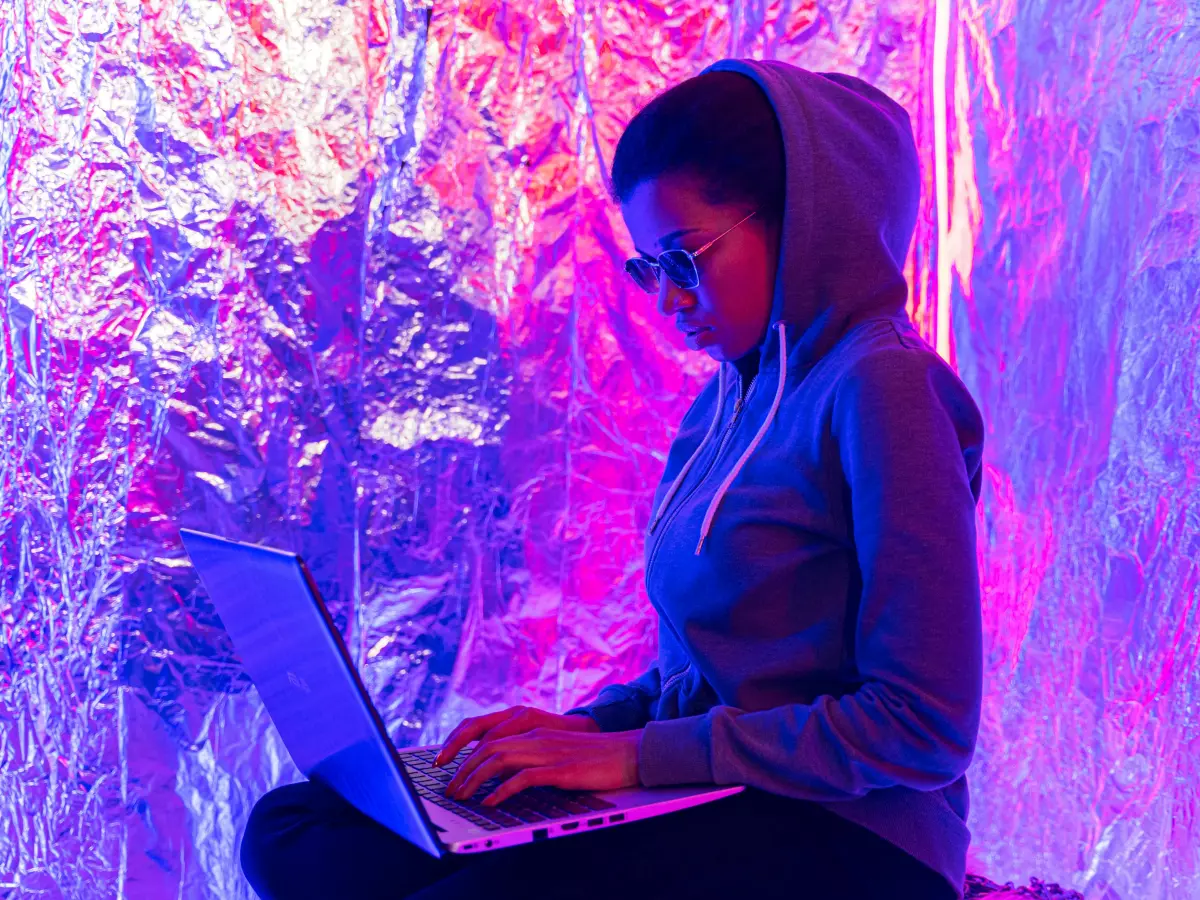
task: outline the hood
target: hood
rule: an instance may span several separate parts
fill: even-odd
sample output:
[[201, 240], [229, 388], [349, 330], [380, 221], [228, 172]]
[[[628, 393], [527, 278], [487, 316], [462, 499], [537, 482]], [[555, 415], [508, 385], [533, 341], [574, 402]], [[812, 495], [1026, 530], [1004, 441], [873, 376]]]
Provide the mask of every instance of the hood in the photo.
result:
[[[695, 553], [699, 555], [725, 492], [770, 430], [786, 392], [788, 370], [809, 369], [835, 346], [844, 334], [864, 320], [881, 317], [905, 317], [907, 287], [903, 271], [916, 220], [919, 197], [919, 172], [915, 145], [907, 111], [880, 91], [855, 77], [832, 73], [815, 73], [778, 61], [723, 60], [703, 71], [734, 71], [750, 77], [763, 89], [777, 116], [784, 143], [786, 189], [777, 274], [769, 324], [760, 349], [763, 364], [777, 347], [779, 363], [774, 402], [753, 440], [715, 492], [704, 519]], [[706, 445], [715, 437], [723, 415], [730, 364], [720, 365], [716, 409], [708, 432], [669, 487], [649, 525], [652, 533]]]
[[765, 361], [776, 343], [771, 334], [779, 322], [786, 326], [792, 355], [801, 366], [810, 366], [826, 354], [848, 330], [865, 319], [881, 316], [904, 316], [907, 291], [903, 270], [916, 221], [920, 184], [916, 148], [907, 111], [882, 92], [854, 76], [811, 72], [782, 62], [727, 59], [703, 71], [734, 71], [752, 78], [765, 93], [776, 114], [784, 141], [786, 190], [778, 266], [770, 322], [761, 349]]

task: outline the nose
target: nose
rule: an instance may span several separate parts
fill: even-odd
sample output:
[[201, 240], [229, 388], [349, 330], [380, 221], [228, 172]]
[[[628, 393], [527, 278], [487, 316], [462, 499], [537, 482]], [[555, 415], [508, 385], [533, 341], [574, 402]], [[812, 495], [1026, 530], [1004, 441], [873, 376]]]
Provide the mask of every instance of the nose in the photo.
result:
[[678, 307], [688, 308], [696, 302], [692, 291], [680, 288], [664, 274], [660, 273], [659, 283], [658, 306], [660, 313], [669, 316], [674, 315]]

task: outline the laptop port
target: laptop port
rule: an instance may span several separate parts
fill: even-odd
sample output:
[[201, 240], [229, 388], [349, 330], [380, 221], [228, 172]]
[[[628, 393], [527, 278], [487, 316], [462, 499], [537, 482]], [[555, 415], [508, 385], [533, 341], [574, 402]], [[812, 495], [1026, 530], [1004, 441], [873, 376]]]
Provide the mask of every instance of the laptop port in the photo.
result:
[[592, 827], [603, 824], [603, 818], [588, 819], [587, 822], [588, 827]]
[[578, 828], [580, 822], [570, 822], [568, 823], [564, 823], [561, 827], [563, 831], [569, 831]]
[[624, 814], [616, 814], [609, 817], [609, 822], [619, 822], [624, 821], [625, 817]]
[[532, 836], [534, 841], [544, 840], [548, 838], [548, 828], [542, 828], [540, 829], [535, 829]]

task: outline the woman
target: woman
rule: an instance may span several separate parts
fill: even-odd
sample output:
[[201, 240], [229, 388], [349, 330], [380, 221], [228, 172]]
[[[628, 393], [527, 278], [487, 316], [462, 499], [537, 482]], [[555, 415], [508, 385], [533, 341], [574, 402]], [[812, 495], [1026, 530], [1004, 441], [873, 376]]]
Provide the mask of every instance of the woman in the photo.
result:
[[815, 74], [777, 62], [724, 61], [657, 97], [629, 124], [614, 153], [612, 187], [638, 254], [626, 266], [631, 276], [720, 367], [685, 415], [669, 453], [646, 538], [646, 586], [660, 618], [657, 664], [630, 684], [606, 687], [593, 704], [559, 715], [521, 707], [463, 721], [449, 737], [442, 757], [481, 741], [447, 790], [468, 797], [490, 779], [501, 779], [490, 803], [537, 783], [587, 790], [692, 783], [746, 784], [746, 792], [692, 810], [565, 839], [440, 861], [426, 857], [313, 784], [294, 785], [272, 792], [255, 807], [243, 845], [243, 868], [263, 897], [374, 896], [684, 897], [947, 898], [961, 897], [968, 841], [966, 771], [977, 739], [981, 695], [981, 627], [973, 516], [981, 482], [982, 419], [966, 388], [909, 325], [903, 267], [916, 217], [919, 173], [907, 113], [880, 92], [850, 76]]

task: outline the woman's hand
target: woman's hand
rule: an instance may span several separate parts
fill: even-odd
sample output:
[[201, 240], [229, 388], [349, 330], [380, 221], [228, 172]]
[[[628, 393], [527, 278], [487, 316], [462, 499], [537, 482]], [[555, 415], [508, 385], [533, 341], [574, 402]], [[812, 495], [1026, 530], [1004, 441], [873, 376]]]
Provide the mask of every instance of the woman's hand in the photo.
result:
[[[446, 796], [461, 799], [471, 797], [489, 778], [509, 776], [482, 802], [492, 806], [531, 786], [549, 786], [579, 790], [608, 790], [638, 785], [637, 757], [642, 730], [601, 734], [588, 716], [558, 716], [531, 710], [552, 719], [584, 719], [591, 725], [584, 731], [573, 721], [568, 723], [570, 731], [545, 726], [497, 737], [486, 728], [480, 743], [461, 765], [446, 789]], [[452, 758], [458, 748], [473, 739], [467, 736], [482, 727], [478, 724], [491, 716], [475, 720], [466, 720], [451, 735], [437, 761]]]
[[600, 732], [600, 728], [590, 716], [581, 714], [564, 715], [554, 714], [534, 707], [516, 706], [483, 716], [464, 719], [449, 735], [435, 759], [435, 764], [441, 766], [455, 757], [461, 749], [473, 741], [486, 741], [532, 731], [538, 727], [560, 731]]

